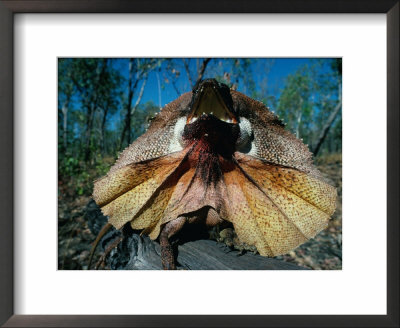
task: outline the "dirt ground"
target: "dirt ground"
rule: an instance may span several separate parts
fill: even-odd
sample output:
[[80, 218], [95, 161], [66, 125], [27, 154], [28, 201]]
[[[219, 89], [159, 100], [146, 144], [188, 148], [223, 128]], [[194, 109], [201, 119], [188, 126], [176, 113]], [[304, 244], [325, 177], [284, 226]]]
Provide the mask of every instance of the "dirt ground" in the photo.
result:
[[[338, 189], [337, 209], [329, 223], [328, 228], [320, 233], [313, 239], [285, 255], [276, 257], [278, 259], [289, 262], [308, 268], [316, 270], [340, 270], [342, 266], [342, 168], [341, 155], [336, 154], [317, 159], [316, 164], [320, 170], [332, 183]], [[64, 184], [60, 180], [59, 185], [58, 210], [58, 264], [60, 270], [77, 270], [86, 269], [92, 243], [96, 237], [91, 230], [85, 217], [86, 207], [90, 200], [90, 196], [78, 196]], [[213, 232], [210, 237], [222, 241], [234, 248], [245, 250], [237, 243], [235, 238], [226, 238], [227, 231], [223, 230], [217, 233]], [[99, 230], [98, 226], [93, 230]]]

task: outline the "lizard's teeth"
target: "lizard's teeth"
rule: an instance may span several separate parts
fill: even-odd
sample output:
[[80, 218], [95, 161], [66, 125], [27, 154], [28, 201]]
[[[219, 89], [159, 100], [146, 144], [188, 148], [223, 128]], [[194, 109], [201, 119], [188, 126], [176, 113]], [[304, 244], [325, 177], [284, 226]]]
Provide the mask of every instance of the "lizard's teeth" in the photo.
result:
[[190, 123], [189, 121], [190, 124], [194, 122], [199, 118], [194, 116], [190, 119]]
[[223, 117], [225, 118], [220, 118], [221, 121], [228, 123], [232, 123], [232, 119], [228, 117]]

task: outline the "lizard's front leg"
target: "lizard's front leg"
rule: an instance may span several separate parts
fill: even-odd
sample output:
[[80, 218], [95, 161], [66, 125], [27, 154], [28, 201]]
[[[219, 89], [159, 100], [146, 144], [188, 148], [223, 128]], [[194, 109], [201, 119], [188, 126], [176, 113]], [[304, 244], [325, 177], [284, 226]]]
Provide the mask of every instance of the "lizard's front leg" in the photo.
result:
[[175, 270], [176, 268], [173, 250], [171, 245], [168, 239], [181, 230], [186, 220], [184, 217], [180, 217], [171, 221], [164, 225], [160, 234], [161, 257], [163, 269], [166, 270]]

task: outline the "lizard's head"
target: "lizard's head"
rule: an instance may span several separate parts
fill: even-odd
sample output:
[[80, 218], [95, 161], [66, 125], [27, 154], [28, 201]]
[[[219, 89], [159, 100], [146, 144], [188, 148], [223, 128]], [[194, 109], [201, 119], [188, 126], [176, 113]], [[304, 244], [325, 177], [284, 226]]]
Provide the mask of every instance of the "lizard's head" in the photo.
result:
[[191, 93], [191, 98], [184, 109], [176, 113], [180, 117], [176, 120], [173, 139], [171, 143], [173, 146], [171, 150], [181, 150], [179, 144], [183, 149], [194, 142], [199, 142], [204, 149], [216, 152], [225, 157], [229, 157], [236, 151], [250, 152], [251, 148], [251, 142], [254, 137], [250, 121], [241, 113], [244, 116], [239, 116], [239, 107], [232, 97], [231, 91], [228, 86], [213, 79], [208, 79], [198, 82]]
[[206, 79], [196, 84], [192, 91], [184, 94], [164, 107], [152, 121], [146, 133], [140, 137], [128, 148], [123, 152], [112, 170], [116, 170], [131, 163], [152, 159], [181, 151], [188, 148], [195, 142], [204, 149], [215, 152], [227, 159], [236, 152], [266, 160], [275, 164], [288, 166], [309, 172], [313, 170], [311, 154], [302, 142], [284, 129], [283, 123], [264, 104], [228, 87], [228, 86], [213, 79]]

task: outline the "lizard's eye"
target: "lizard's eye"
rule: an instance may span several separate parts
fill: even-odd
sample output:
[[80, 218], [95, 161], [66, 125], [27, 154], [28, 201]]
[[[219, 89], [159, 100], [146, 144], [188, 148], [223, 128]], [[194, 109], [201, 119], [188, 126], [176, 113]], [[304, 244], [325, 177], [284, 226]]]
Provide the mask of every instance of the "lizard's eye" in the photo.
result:
[[256, 152], [254, 141], [254, 133], [252, 127], [252, 126], [249, 120], [243, 117], [240, 117], [239, 127], [240, 129], [238, 138], [236, 142], [236, 150], [243, 153], [248, 153], [255, 154]]
[[172, 152], [178, 151], [182, 150], [184, 145], [182, 136], [183, 134], [187, 119], [186, 117], [180, 117], [176, 122], [174, 128], [172, 139], [169, 146], [169, 151]]

